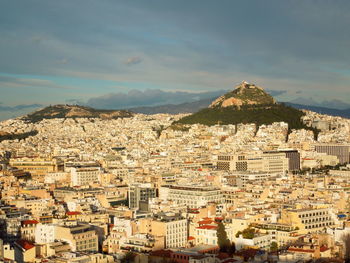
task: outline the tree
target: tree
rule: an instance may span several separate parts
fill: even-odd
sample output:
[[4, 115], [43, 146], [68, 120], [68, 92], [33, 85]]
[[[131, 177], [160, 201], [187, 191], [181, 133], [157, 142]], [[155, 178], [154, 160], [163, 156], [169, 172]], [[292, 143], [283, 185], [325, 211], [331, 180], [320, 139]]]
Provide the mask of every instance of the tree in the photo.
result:
[[127, 252], [123, 258], [121, 260], [122, 263], [129, 263], [134, 261], [136, 255], [132, 252], [130, 251], [128, 252]]
[[228, 239], [224, 224], [221, 221], [219, 224], [218, 222], [217, 233], [217, 238], [219, 247], [221, 252], [228, 252], [229, 248], [231, 244], [229, 239]]
[[273, 252], [277, 251], [278, 249], [278, 244], [275, 242], [271, 242], [270, 247], [270, 251]]
[[233, 241], [228, 248], [228, 254], [232, 256], [236, 251], [235, 243]]
[[343, 239], [344, 245], [344, 262], [346, 263], [350, 263], [350, 234], [345, 234], [347, 235], [344, 235], [342, 239]]

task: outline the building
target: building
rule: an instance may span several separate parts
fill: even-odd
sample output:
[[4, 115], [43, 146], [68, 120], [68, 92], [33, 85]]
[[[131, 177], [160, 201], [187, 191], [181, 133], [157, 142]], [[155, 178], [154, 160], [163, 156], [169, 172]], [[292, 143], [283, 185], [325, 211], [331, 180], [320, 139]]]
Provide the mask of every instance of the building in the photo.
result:
[[34, 241], [35, 239], [35, 232], [36, 226], [39, 222], [35, 220], [25, 220], [21, 222], [21, 230], [20, 228], [21, 234], [21, 238], [28, 241]]
[[92, 226], [85, 224], [78, 224], [74, 225], [60, 226], [55, 226], [55, 239], [60, 239], [68, 242], [71, 246], [73, 251], [98, 251], [98, 236]]
[[72, 186], [80, 186], [89, 185], [90, 183], [97, 182], [99, 181], [99, 177], [102, 172], [100, 167], [82, 167], [80, 168], [74, 167], [72, 168], [71, 169], [71, 182]]
[[62, 171], [63, 169], [63, 162], [57, 159], [36, 158], [32, 158], [24, 157], [22, 158], [11, 158], [9, 162], [10, 166], [15, 167], [31, 174], [32, 175], [45, 175], [48, 173]]
[[245, 188], [247, 184], [261, 184], [270, 179], [271, 178], [271, 174], [264, 172], [255, 172], [243, 171], [241, 172], [235, 172], [236, 178], [236, 184], [238, 187]]
[[155, 236], [147, 234], [136, 234], [136, 235], [128, 237], [127, 236], [125, 240], [120, 246], [120, 248], [125, 251], [139, 252], [144, 253], [148, 253], [148, 252], [164, 248], [164, 237], [162, 236], [155, 237]]
[[164, 236], [164, 248], [174, 248], [185, 247], [187, 242], [188, 232], [188, 227], [187, 220], [178, 214], [168, 213], [169, 214], [160, 213], [155, 215], [151, 222], [151, 231], [152, 235], [156, 237], [160, 236]]
[[327, 153], [325, 154], [330, 155], [337, 156], [340, 164], [344, 164], [349, 163], [350, 150], [350, 146], [349, 145], [337, 144], [316, 144], [315, 147], [316, 152], [323, 153]]
[[35, 262], [36, 253], [36, 249], [34, 244], [28, 241], [24, 240], [19, 240], [14, 243], [15, 255], [15, 261], [18, 262]]
[[187, 206], [190, 208], [198, 208], [206, 206], [210, 203], [214, 203], [219, 204], [223, 203], [223, 196], [222, 191], [218, 188], [211, 186], [205, 186], [189, 185], [185, 186], [173, 185], [163, 186], [164, 188], [168, 188], [169, 190], [168, 194], [167, 199], [175, 202], [178, 204]]
[[298, 150], [290, 149], [285, 149], [287, 150], [283, 150], [264, 152], [267, 153], [284, 153], [286, 157], [287, 159], [288, 157], [288, 170], [291, 171], [299, 171], [300, 169], [300, 162], [301, 164], [300, 154]]
[[136, 184], [129, 186], [128, 193], [128, 200], [129, 208], [133, 209], [134, 208], [140, 209], [140, 204], [148, 204], [149, 199], [154, 198], [157, 196], [157, 192], [155, 187], [153, 187], [153, 185], [149, 183], [145, 183], [143, 184]]
[[314, 209], [310, 208], [311, 209], [288, 209], [282, 210], [281, 218], [280, 223], [290, 225], [297, 229], [302, 233], [309, 233], [313, 232], [322, 231], [325, 229], [334, 225], [334, 221], [333, 216], [329, 209], [327, 208]]
[[273, 152], [266, 152], [264, 153], [249, 154], [227, 155], [219, 155], [218, 157], [217, 166], [218, 170], [235, 171], [260, 171], [269, 173], [280, 174], [285, 174], [289, 169], [289, 159], [287, 158], [285, 153]]
[[40, 244], [45, 244], [54, 242], [55, 238], [55, 226], [51, 224], [37, 224], [35, 230], [35, 243]]

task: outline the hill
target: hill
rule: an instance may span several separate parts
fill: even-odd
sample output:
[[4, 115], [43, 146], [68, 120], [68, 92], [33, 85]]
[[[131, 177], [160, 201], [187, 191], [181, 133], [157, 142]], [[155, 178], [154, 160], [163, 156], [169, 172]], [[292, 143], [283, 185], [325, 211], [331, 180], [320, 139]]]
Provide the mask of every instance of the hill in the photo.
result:
[[301, 117], [305, 114], [302, 111], [286, 105], [276, 103], [273, 97], [268, 94], [261, 88], [254, 85], [243, 82], [232, 91], [218, 98], [211, 103], [209, 107], [187, 116], [175, 122], [181, 124], [193, 124], [197, 123], [206, 125], [225, 124], [254, 123], [258, 125], [266, 124], [270, 124], [274, 122], [284, 122], [288, 123], [290, 129], [299, 129], [303, 128], [310, 129], [301, 121]]
[[54, 106], [49, 106], [42, 109], [38, 110], [23, 117], [22, 118], [23, 120], [35, 123], [40, 121], [44, 119], [63, 118], [91, 118], [112, 119], [132, 117], [135, 114], [126, 110], [104, 110], [96, 109], [84, 106], [74, 105], [52, 105]]
[[244, 81], [237, 86], [236, 86], [234, 90], [227, 93], [213, 101], [209, 106], [210, 108], [225, 107], [235, 106], [239, 109], [241, 106], [248, 105], [262, 105], [260, 104], [271, 105], [276, 104], [276, 102], [272, 96], [267, 93], [261, 88], [253, 84], [248, 83]]

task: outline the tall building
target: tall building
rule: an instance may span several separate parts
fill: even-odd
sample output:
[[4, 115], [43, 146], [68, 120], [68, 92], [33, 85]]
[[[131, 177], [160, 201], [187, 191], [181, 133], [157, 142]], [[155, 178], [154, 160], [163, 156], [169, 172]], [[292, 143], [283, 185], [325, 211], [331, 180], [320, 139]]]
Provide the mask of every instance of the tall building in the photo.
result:
[[328, 155], [338, 156], [339, 162], [341, 164], [349, 163], [350, 157], [350, 145], [338, 144], [318, 144], [316, 145], [315, 146], [315, 150], [320, 153], [325, 153]]
[[157, 196], [156, 188], [151, 184], [149, 183], [145, 183], [143, 184], [136, 184], [129, 186], [128, 195], [129, 204], [129, 208], [140, 208], [140, 204], [144, 204], [144, 203], [148, 204], [149, 199], [154, 198]]
[[298, 150], [291, 149], [287, 149], [285, 150], [281, 150], [265, 152], [263, 153], [284, 153], [286, 157], [287, 159], [288, 157], [288, 170], [291, 171], [299, 171], [300, 169], [300, 154], [298, 151]]
[[73, 167], [75, 168], [71, 168], [71, 180], [72, 186], [81, 186], [88, 185], [91, 183], [100, 181], [99, 180], [99, 175], [102, 173], [101, 168], [97, 167], [83, 167], [79, 168]]
[[176, 202], [177, 204], [189, 206], [187, 207], [192, 208], [198, 208], [206, 206], [210, 203], [214, 203], [219, 204], [223, 202], [223, 198], [222, 191], [218, 188], [211, 186], [185, 185], [187, 186], [172, 185], [167, 186], [163, 186], [164, 188], [168, 188], [167, 199]]
[[164, 243], [165, 241], [164, 248], [174, 248], [185, 247], [187, 242], [188, 232], [188, 227], [187, 220], [179, 214], [170, 214], [160, 213], [155, 215], [155, 218], [151, 222], [152, 235], [157, 236], [165, 236]]
[[217, 167], [219, 170], [240, 171], [254, 171], [271, 173], [278, 174], [284, 174], [288, 171], [289, 167], [289, 159], [287, 158], [285, 153], [273, 152], [267, 152], [263, 153], [248, 154], [226, 155], [218, 155]]

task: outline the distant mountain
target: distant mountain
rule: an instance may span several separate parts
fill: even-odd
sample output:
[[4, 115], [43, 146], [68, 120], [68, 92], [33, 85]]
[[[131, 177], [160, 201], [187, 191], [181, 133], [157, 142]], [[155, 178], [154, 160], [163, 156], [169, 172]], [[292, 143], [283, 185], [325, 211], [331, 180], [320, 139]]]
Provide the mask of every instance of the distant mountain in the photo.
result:
[[325, 100], [321, 102], [318, 102], [313, 99], [314, 98], [302, 97], [298, 97], [298, 98], [288, 101], [288, 103], [295, 104], [312, 106], [317, 107], [333, 109], [345, 110], [350, 109], [350, 104], [338, 99], [330, 100]]
[[52, 105], [54, 106], [49, 106], [42, 109], [38, 110], [23, 117], [22, 118], [23, 120], [35, 123], [44, 119], [63, 118], [92, 118], [113, 119], [131, 117], [135, 114], [131, 112], [126, 110], [104, 110], [96, 109], [84, 106], [74, 105]]
[[170, 114], [189, 113], [193, 113], [201, 109], [208, 107], [213, 100], [215, 98], [211, 98], [209, 99], [205, 99], [192, 102], [188, 102], [179, 104], [169, 104], [157, 106], [149, 106], [141, 107], [129, 108], [128, 110], [132, 111], [133, 112], [145, 114], [151, 114], [166, 113]]
[[194, 124], [196, 123], [208, 125], [223, 124], [256, 123], [257, 125], [270, 124], [274, 122], [284, 122], [288, 123], [290, 129], [298, 129], [302, 128], [309, 129], [301, 120], [301, 117], [305, 114], [301, 111], [283, 104], [278, 104], [272, 96], [265, 92], [265, 90], [255, 85], [243, 82], [234, 89], [213, 101], [208, 108], [203, 109], [195, 113], [185, 117], [176, 122], [180, 124]]
[[333, 116], [337, 116], [346, 118], [350, 118], [350, 108], [342, 110], [324, 107], [313, 106], [309, 105], [295, 104], [296, 103], [285, 102], [286, 105], [299, 109], [303, 109], [308, 110], [322, 114], [330, 115]]

